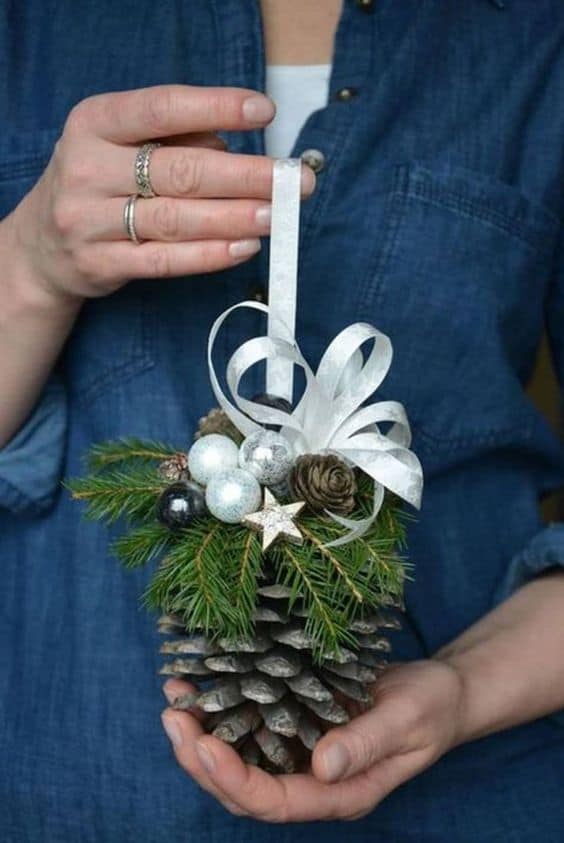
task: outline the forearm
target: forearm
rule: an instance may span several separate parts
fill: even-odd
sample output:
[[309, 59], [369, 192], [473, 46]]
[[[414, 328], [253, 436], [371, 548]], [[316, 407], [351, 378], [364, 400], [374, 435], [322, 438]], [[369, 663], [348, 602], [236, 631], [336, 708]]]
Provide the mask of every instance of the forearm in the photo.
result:
[[23, 422], [33, 406], [52, 368], [77, 315], [80, 306], [79, 299], [56, 297], [36, 283], [22, 256], [12, 215], [0, 222], [0, 326], [0, 447], [5, 445]]
[[437, 653], [434, 657], [455, 667], [461, 676], [464, 689], [460, 714], [459, 742], [464, 742], [529, 721], [564, 708], [564, 572], [554, 572], [531, 582]]

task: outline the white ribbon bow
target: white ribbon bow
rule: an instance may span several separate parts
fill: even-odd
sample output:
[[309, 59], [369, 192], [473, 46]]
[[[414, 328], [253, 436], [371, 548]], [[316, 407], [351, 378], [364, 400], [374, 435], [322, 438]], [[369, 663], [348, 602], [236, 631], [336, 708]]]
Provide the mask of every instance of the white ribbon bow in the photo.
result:
[[[232, 355], [226, 368], [226, 382], [235, 403], [228, 399], [221, 387], [213, 363], [213, 349], [219, 329], [233, 311], [240, 308], [251, 308], [268, 314], [269, 308], [265, 305], [250, 301], [235, 305], [221, 314], [212, 327], [208, 342], [208, 362], [211, 384], [218, 403], [238, 429], [247, 436], [269, 424], [280, 425], [282, 434], [292, 443], [296, 454], [311, 453], [336, 453], [374, 479], [374, 500], [371, 516], [360, 520], [351, 519], [326, 511], [331, 518], [349, 530], [345, 536], [330, 542], [327, 546], [345, 543], [363, 535], [378, 515], [386, 488], [419, 509], [423, 480], [421, 465], [415, 454], [409, 450], [411, 432], [403, 405], [394, 401], [384, 401], [362, 406], [378, 387], [388, 372], [392, 358], [392, 347], [389, 338], [367, 323], [354, 323], [337, 335], [325, 352], [315, 374], [295, 344], [279, 338], [264, 336], [245, 341]], [[247, 371], [255, 364], [273, 359], [300, 366], [304, 370], [306, 381], [305, 390], [298, 404], [292, 412], [265, 406], [242, 397], [239, 393], [240, 382]], [[368, 339], [375, 342], [365, 362], [359, 349]], [[377, 427], [381, 422], [390, 422], [392, 426], [384, 436]]]
[[[325, 510], [332, 519], [349, 530], [347, 534], [331, 542], [327, 546], [344, 544], [363, 535], [375, 520], [381, 507], [386, 488], [419, 509], [424, 479], [420, 462], [410, 449], [411, 432], [404, 408], [399, 402], [387, 401], [361, 406], [370, 398], [386, 376], [392, 361], [392, 346], [388, 337], [367, 323], [354, 323], [339, 333], [327, 348], [315, 373], [311, 370], [295, 342], [295, 330], [301, 162], [294, 159], [280, 159], [274, 163], [269, 286], [269, 307], [256, 302], [244, 302], [231, 307], [218, 317], [211, 329], [208, 342], [208, 364], [211, 384], [218, 403], [238, 429], [247, 436], [269, 424], [279, 425], [282, 433], [293, 445], [296, 455], [307, 453], [335, 453], [374, 479], [373, 509], [370, 516], [361, 520], [350, 519]], [[268, 314], [268, 335], [246, 341], [234, 352], [227, 366], [226, 379], [234, 404], [224, 395], [213, 365], [213, 349], [218, 332], [229, 315], [238, 308], [250, 308]], [[267, 392], [291, 401], [293, 396], [293, 371], [295, 364], [305, 370], [306, 386], [298, 405], [290, 412], [265, 406], [244, 398], [239, 393], [240, 380], [252, 366], [265, 360]], [[365, 360], [360, 347], [372, 340], [373, 345]], [[384, 436], [378, 425], [386, 422], [392, 425]]]

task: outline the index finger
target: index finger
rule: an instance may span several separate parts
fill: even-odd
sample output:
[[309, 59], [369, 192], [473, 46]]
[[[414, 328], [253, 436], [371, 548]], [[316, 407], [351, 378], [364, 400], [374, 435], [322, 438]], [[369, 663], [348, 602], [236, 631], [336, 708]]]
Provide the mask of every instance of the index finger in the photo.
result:
[[265, 125], [274, 117], [275, 107], [271, 100], [262, 93], [248, 89], [224, 87], [205, 87], [181, 85], [162, 85], [140, 89], [96, 95], [80, 103], [76, 110], [85, 114], [89, 128], [98, 136], [117, 143], [135, 143], [171, 135], [222, 130], [243, 130]]

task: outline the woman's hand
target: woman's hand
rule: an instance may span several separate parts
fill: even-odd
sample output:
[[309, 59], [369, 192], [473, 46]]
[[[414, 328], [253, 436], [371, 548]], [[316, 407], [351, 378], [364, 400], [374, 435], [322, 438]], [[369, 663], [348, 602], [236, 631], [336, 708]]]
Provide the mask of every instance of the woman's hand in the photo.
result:
[[[70, 114], [50, 162], [39, 182], [6, 221], [16, 235], [13, 241], [28, 271], [19, 275], [35, 280], [51, 293], [64, 298], [96, 297], [111, 293], [132, 278], [176, 276], [220, 270], [246, 260], [260, 248], [259, 236], [269, 232], [272, 161], [264, 156], [229, 154], [216, 132], [220, 130], [250, 130], [265, 126], [274, 117], [274, 104], [264, 95], [250, 90], [172, 85], [93, 96], [79, 103]], [[138, 237], [146, 242], [138, 245], [129, 241], [122, 222], [126, 197], [137, 192], [134, 175], [134, 162], [139, 145], [150, 139], [159, 139], [164, 145], [153, 152], [150, 163], [151, 182], [158, 197], [137, 201], [135, 221]], [[313, 172], [304, 167], [304, 194], [310, 194], [314, 185]]]
[[[449, 665], [433, 661], [421, 661], [391, 667], [373, 687], [374, 707], [357, 717], [345, 726], [333, 729], [320, 740], [313, 753], [311, 773], [273, 776], [255, 767], [245, 765], [231, 747], [210, 735], [204, 735], [201, 714], [167, 710], [163, 714], [163, 723], [172, 742], [177, 760], [186, 771], [233, 813], [271, 822], [341, 819], [356, 819], [369, 812], [394, 789], [430, 765], [458, 742], [460, 736], [463, 684], [457, 671]], [[170, 679], [165, 685], [165, 693], [169, 701], [193, 688], [186, 683]]]
[[[252, 90], [171, 85], [94, 96], [79, 103], [70, 113], [51, 160], [41, 178], [10, 215], [0, 222], [0, 292], [3, 304], [0, 314], [0, 381], [2, 385], [2, 412], [0, 416], [0, 448], [6, 444], [29, 414], [86, 297], [107, 296], [134, 278], [161, 278], [221, 270], [245, 261], [260, 249], [259, 236], [269, 233], [272, 161], [264, 156], [230, 154], [215, 132], [219, 130], [251, 130], [265, 126], [274, 116], [274, 106], [267, 97]], [[150, 178], [157, 197], [138, 200], [135, 206], [135, 226], [140, 245], [129, 241], [122, 216], [128, 196], [137, 193], [134, 165], [138, 147], [151, 138], [163, 141], [150, 158]], [[312, 193], [315, 178], [311, 169], [303, 167], [303, 195]]]
[[[313, 753], [311, 774], [271, 776], [256, 768], [245, 766], [234, 751], [215, 737], [204, 734], [200, 715], [166, 709], [162, 719], [183, 768], [232, 812], [274, 822], [325, 819], [354, 819], [368, 813], [391, 791], [433, 763], [453, 746], [541, 717], [564, 708], [564, 623], [564, 572], [559, 569], [532, 580], [437, 653], [433, 659], [392, 666], [372, 688], [375, 706], [343, 727], [331, 730], [320, 740]], [[187, 690], [186, 683], [170, 679], [164, 686], [169, 702]]]

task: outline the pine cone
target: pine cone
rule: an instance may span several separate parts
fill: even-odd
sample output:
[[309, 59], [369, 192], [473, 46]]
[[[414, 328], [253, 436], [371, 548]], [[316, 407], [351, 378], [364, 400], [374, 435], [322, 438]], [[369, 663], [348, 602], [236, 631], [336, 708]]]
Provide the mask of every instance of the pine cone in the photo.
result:
[[158, 468], [158, 473], [161, 478], [172, 483], [176, 482], [185, 481], [189, 478], [188, 465], [188, 459], [186, 454], [179, 452], [161, 462]]
[[332, 512], [343, 515], [347, 515], [355, 508], [357, 487], [354, 471], [335, 455], [306, 454], [297, 458], [290, 475], [290, 485], [293, 493], [298, 500], [304, 500], [314, 512], [321, 512], [326, 508]]
[[200, 418], [197, 432], [194, 437], [196, 440], [205, 435], [214, 434], [218, 434], [228, 436], [239, 446], [245, 437], [241, 433], [231, 421], [225, 412], [219, 408], [214, 408], [205, 416]]
[[185, 710], [196, 707], [206, 712], [205, 729], [234, 746], [245, 761], [276, 773], [307, 769], [313, 747], [322, 734], [335, 725], [347, 722], [352, 714], [366, 709], [372, 699], [368, 686], [377, 679], [386, 666], [390, 645], [381, 630], [398, 629], [400, 625], [395, 614], [379, 611], [353, 622], [349, 628], [357, 635], [359, 650], [341, 648], [337, 657], [317, 663], [312, 656], [312, 641], [305, 630], [306, 612], [296, 603], [290, 608], [291, 587], [267, 581], [258, 588], [259, 602], [255, 611], [255, 631], [252, 638], [233, 641], [213, 640], [202, 634], [188, 634], [181, 617], [167, 614], [159, 619], [159, 632], [175, 636], [163, 644], [160, 651], [173, 659], [162, 667], [161, 673], [197, 683], [206, 682], [205, 689], [179, 697], [171, 704], [174, 709]]

